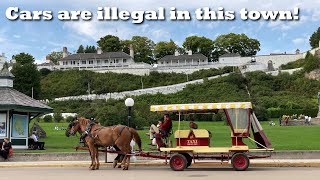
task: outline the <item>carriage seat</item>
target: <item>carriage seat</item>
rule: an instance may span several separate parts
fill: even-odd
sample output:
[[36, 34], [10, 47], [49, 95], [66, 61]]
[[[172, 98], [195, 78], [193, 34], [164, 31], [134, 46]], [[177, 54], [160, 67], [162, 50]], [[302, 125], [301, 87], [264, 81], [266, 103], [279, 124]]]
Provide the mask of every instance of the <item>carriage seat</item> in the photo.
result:
[[162, 142], [157, 142], [158, 146], [161, 147], [170, 147], [172, 146], [172, 142], [170, 141], [170, 137], [173, 133], [172, 126], [166, 131], [159, 129], [159, 134], [156, 134], [156, 139], [162, 140], [160, 141]]
[[172, 126], [167, 130], [165, 131], [161, 129], [159, 129], [159, 130], [161, 137], [162, 138], [166, 138], [170, 137], [173, 133]]

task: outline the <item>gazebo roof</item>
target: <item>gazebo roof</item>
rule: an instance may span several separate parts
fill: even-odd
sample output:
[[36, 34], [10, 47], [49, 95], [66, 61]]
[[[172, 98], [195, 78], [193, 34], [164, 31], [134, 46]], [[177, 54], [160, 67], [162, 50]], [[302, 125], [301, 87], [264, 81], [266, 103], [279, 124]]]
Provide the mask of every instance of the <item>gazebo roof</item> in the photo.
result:
[[26, 95], [12, 88], [4, 87], [0, 87], [0, 110], [13, 110], [22, 112], [39, 113], [48, 113], [53, 112], [53, 109], [50, 107]]
[[0, 78], [4, 78], [9, 79], [7, 78], [12, 79], [14, 78], [14, 75], [10, 72], [6, 66], [5, 65], [1, 71], [0, 69]]

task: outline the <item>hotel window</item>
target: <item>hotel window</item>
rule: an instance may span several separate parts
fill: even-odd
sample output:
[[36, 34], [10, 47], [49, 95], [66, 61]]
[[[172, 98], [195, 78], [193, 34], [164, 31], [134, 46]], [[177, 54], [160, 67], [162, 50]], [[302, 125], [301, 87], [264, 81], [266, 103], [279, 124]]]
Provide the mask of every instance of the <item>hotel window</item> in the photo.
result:
[[115, 63], [119, 63], [119, 60], [118, 59], [114, 60], [117, 62]]
[[86, 64], [86, 61], [82, 61], [82, 64]]
[[107, 60], [104, 61], [106, 65], [108, 63], [110, 62]]
[[89, 64], [93, 64], [93, 60], [89, 60]]
[[97, 60], [97, 64], [101, 64], [101, 61], [99, 60]]
[[126, 59], [123, 59], [123, 63], [126, 63]]

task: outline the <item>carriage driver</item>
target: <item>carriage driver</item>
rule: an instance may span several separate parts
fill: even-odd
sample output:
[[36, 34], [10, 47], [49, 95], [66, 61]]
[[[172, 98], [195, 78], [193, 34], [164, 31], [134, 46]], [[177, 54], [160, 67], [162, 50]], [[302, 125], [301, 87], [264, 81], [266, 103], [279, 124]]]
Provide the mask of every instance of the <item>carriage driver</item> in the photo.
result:
[[154, 137], [155, 135], [156, 137], [157, 143], [160, 147], [161, 146], [163, 145], [161, 139], [161, 137], [167, 137], [169, 133], [172, 128], [172, 121], [169, 116], [169, 114], [165, 114], [163, 123], [159, 123], [159, 127], [153, 124], [150, 127], [149, 134], [150, 138], [150, 142], [151, 141], [149, 145], [152, 145], [152, 141]]

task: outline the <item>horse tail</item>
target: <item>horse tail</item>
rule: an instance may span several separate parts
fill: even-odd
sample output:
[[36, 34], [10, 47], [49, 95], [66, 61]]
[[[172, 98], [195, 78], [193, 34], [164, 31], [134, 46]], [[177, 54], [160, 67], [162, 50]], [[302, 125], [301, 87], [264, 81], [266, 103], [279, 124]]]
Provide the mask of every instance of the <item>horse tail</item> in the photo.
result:
[[135, 141], [138, 145], [139, 149], [139, 151], [142, 151], [141, 144], [141, 139], [139, 135], [135, 129], [131, 128], [129, 128], [129, 130], [133, 135], [133, 137]]

